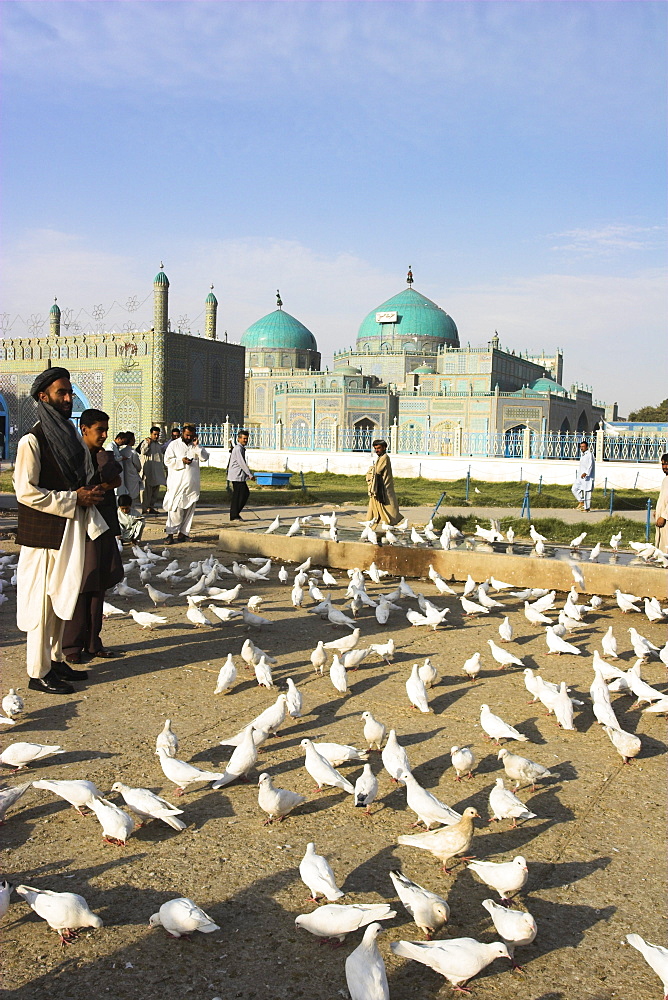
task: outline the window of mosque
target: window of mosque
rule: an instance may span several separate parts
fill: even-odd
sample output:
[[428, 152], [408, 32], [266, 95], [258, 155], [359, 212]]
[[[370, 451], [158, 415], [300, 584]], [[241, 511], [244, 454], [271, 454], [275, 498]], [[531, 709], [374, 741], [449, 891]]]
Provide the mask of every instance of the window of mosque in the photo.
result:
[[67, 345], [61, 345], [59, 349], [58, 356], [62, 359], [68, 358], [69, 354], [69, 350]]
[[255, 408], [257, 412], [264, 412], [266, 404], [266, 390], [264, 386], [257, 386], [255, 390]]
[[211, 398], [218, 399], [222, 398], [223, 392], [223, 372], [220, 363], [215, 363], [212, 368], [211, 379]]
[[382, 342], [380, 349], [382, 353], [389, 353], [390, 349], [390, 344], [386, 342]]
[[275, 365], [275, 360], [274, 356], [270, 354], [265, 356], [265, 365], [268, 367], [274, 367]]
[[284, 353], [281, 358], [281, 363], [282, 367], [289, 367], [290, 365], [290, 357], [289, 355]]

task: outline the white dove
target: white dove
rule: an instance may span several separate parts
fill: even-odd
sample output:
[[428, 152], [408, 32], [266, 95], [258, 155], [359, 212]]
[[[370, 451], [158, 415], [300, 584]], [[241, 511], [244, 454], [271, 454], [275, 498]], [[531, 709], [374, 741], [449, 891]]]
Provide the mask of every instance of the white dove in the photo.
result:
[[589, 561], [593, 562], [597, 562], [601, 551], [601, 545], [599, 541], [591, 550], [589, 556]]
[[659, 652], [659, 648], [639, 633], [633, 628], [628, 629], [636, 657], [645, 660], [651, 658], [654, 654]]
[[651, 944], [643, 939], [640, 935], [634, 933], [626, 935], [626, 939], [630, 945], [639, 951], [649, 966], [657, 975], [662, 982], [664, 995], [668, 996], [668, 948], [658, 945]]
[[177, 735], [171, 729], [171, 721], [168, 717], [165, 721], [163, 729], [158, 735], [156, 739], [156, 751], [162, 748], [165, 750], [168, 756], [174, 757], [178, 749], [179, 744]]
[[481, 654], [476, 651], [470, 658], [466, 660], [463, 666], [463, 672], [469, 676], [474, 682], [480, 670], [481, 662]]
[[390, 871], [390, 876], [396, 892], [405, 908], [413, 918], [416, 925], [424, 934], [428, 940], [445, 925], [450, 915], [450, 907], [445, 899], [414, 882], [399, 870]]
[[310, 660], [314, 668], [316, 675], [319, 673], [322, 677], [324, 667], [327, 662], [327, 654], [324, 649], [324, 645], [321, 639], [319, 640], [316, 649], [310, 654]]
[[521, 733], [512, 726], [506, 723], [498, 716], [492, 713], [487, 704], [481, 704], [480, 722], [481, 727], [490, 738], [494, 739], [497, 745], [502, 738], [528, 742], [528, 737]]
[[525, 615], [526, 619], [532, 624], [536, 624], [553, 625], [552, 620], [540, 612], [535, 610], [527, 601], [524, 602]]
[[617, 641], [613, 634], [613, 627], [610, 626], [601, 641], [604, 657], [612, 659], [618, 658], [617, 649]]
[[375, 719], [370, 711], [366, 711], [362, 713], [362, 719], [364, 719], [364, 724], [363, 735], [370, 748], [374, 748], [380, 750], [385, 736], [386, 728], [384, 724]]
[[480, 614], [484, 614], [488, 615], [490, 612], [488, 608], [483, 607], [481, 605], [469, 600], [465, 596], [459, 599], [464, 612], [467, 616], [471, 616]]
[[162, 926], [170, 937], [179, 938], [183, 936], [188, 937], [194, 932], [213, 933], [221, 928], [198, 906], [190, 898], [181, 897], [167, 901], [161, 905], [158, 912], [151, 915], [149, 919], [149, 927]]
[[68, 802], [83, 816], [82, 808], [90, 805], [90, 800], [101, 795], [94, 782], [86, 780], [59, 780], [42, 779], [32, 782], [33, 787], [49, 791]]
[[539, 533], [532, 523], [530, 526], [529, 533], [532, 540], [535, 544], [538, 541], [547, 542], [547, 537]]
[[152, 629], [157, 625], [164, 624], [167, 622], [167, 618], [163, 616], [159, 616], [148, 612], [139, 612], [133, 609], [129, 609], [129, 613], [137, 624], [146, 629]]
[[354, 648], [358, 644], [361, 632], [359, 628], [355, 627], [353, 631], [347, 635], [324, 644], [324, 649], [332, 649], [336, 650], [340, 653], [344, 653]]
[[366, 815], [370, 815], [370, 806], [375, 800], [378, 790], [378, 782], [371, 768], [370, 764], [366, 763], [361, 774], [357, 779], [354, 788], [354, 794], [355, 806], [365, 808]]
[[640, 613], [640, 609], [637, 605], [639, 598], [623, 593], [617, 588], [615, 592], [617, 603], [623, 613], [636, 612]]
[[6, 747], [0, 755], [0, 762], [8, 766], [13, 767], [19, 770], [36, 760], [67, 752], [58, 745], [45, 745], [27, 742], [17, 742]]
[[330, 786], [340, 788], [350, 794], [354, 794], [354, 786], [340, 774], [336, 770], [316, 749], [311, 740], [304, 739], [300, 742], [305, 752], [305, 768], [316, 783], [318, 791], [321, 791], [323, 786]]
[[102, 827], [103, 838], [106, 842], [121, 846], [125, 846], [127, 840], [137, 825], [132, 817], [113, 803], [101, 797], [93, 797], [88, 804], [91, 809], [96, 815]]
[[268, 534], [272, 533], [278, 529], [280, 525], [280, 517], [276, 516], [275, 518], [264, 532]]
[[546, 641], [548, 649], [548, 654], [555, 654], [560, 655], [563, 653], [574, 655], [581, 655], [581, 650], [566, 641], [556, 634], [553, 627], [547, 627], [545, 631], [546, 633]]
[[384, 962], [376, 943], [376, 938], [383, 929], [379, 923], [375, 922], [366, 927], [361, 943], [347, 958], [345, 964], [346, 981], [351, 1000], [389, 1000], [390, 994]]
[[501, 641], [508, 642], [512, 641], [513, 633], [513, 629], [508, 617], [506, 616], [501, 624], [499, 625], [498, 630]]
[[134, 589], [127, 584], [127, 580], [125, 578], [118, 583], [112, 592], [122, 597], [141, 596], [141, 590]]
[[315, 851], [315, 843], [311, 842], [307, 844], [305, 853], [299, 865], [299, 871], [301, 879], [310, 891], [312, 901], [316, 902], [319, 896], [325, 896], [330, 902], [343, 897], [344, 893], [337, 887], [334, 872], [324, 856], [318, 855]]
[[111, 617], [116, 616], [123, 616], [127, 613], [123, 610], [117, 608], [108, 602], [103, 602], [103, 618]]
[[521, 967], [514, 961], [514, 952], [516, 947], [526, 946], [532, 943], [537, 934], [537, 923], [531, 914], [525, 911], [515, 910], [496, 903], [490, 899], [482, 900], [482, 905], [489, 913], [497, 932], [506, 945], [512, 964], [513, 969], [521, 971]]
[[29, 781], [18, 785], [0, 788], [0, 824], [4, 823], [6, 813], [16, 801], [18, 801], [33, 784]]
[[462, 815], [440, 801], [430, 792], [421, 786], [410, 771], [402, 771], [399, 776], [399, 780], [404, 783], [406, 787], [408, 807], [417, 815], [418, 821], [411, 826], [415, 827], [423, 823], [428, 831], [433, 823], [441, 825], [451, 826], [458, 822], [462, 819]]
[[149, 583], [144, 586], [155, 607], [161, 604], [163, 604], [172, 597], [172, 595], [160, 591], [155, 588]]
[[463, 746], [453, 746], [450, 752], [452, 764], [456, 772], [455, 780], [461, 781], [464, 774], [471, 780], [473, 777], [473, 769], [475, 765], [475, 758], [474, 754], [469, 747]]
[[223, 778], [223, 774], [204, 770], [170, 755], [162, 746], [154, 752], [159, 756], [162, 769], [165, 776], [176, 785], [176, 795], [182, 795], [187, 789], [189, 785], [212, 782]]
[[405, 685], [409, 701], [412, 706], [418, 709], [423, 713], [428, 713], [430, 710], [428, 702], [428, 696], [426, 687], [419, 675], [419, 667], [416, 662], [412, 668], [412, 672]]
[[466, 983], [497, 958], [510, 958], [506, 945], [500, 942], [482, 943], [470, 937], [461, 937], [444, 940], [424, 942], [396, 941], [390, 944], [391, 951], [396, 955], [411, 959], [432, 969], [440, 974], [461, 992], [469, 992], [464, 988]]
[[396, 912], [392, 910], [389, 904], [339, 904], [331, 903], [320, 907], [308, 914], [300, 914], [295, 920], [295, 925], [324, 940], [336, 939], [342, 942], [346, 935], [375, 921], [390, 919], [396, 916]]
[[212, 789], [219, 789], [239, 779], [248, 781], [247, 776], [258, 760], [257, 744], [255, 740], [255, 731], [252, 724], [248, 724], [243, 731], [240, 739], [226, 767], [224, 774], [212, 783]]
[[209, 597], [213, 597], [217, 603], [230, 603], [238, 597], [242, 589], [241, 582], [234, 587], [227, 589], [211, 588], [207, 588], [207, 593]]
[[418, 673], [426, 688], [430, 688], [435, 684], [438, 679], [438, 673], [435, 667], [431, 664], [431, 660], [428, 656], [419, 668]]
[[271, 824], [276, 817], [281, 823], [289, 813], [295, 808], [306, 801], [306, 796], [283, 788], [275, 787], [271, 776], [267, 772], [260, 774], [258, 782], [259, 787], [258, 798], [258, 803], [261, 809], [268, 814], [268, 819], [264, 821], [264, 825]]
[[587, 535], [587, 532], [583, 532], [571, 540], [570, 544], [570, 548], [574, 550], [578, 549], [581, 544], [584, 540]]
[[369, 650], [375, 653], [389, 664], [394, 660], [395, 646], [395, 640], [391, 637], [385, 644], [370, 644]]
[[132, 811], [143, 819], [160, 819], [173, 829], [179, 832], [186, 828], [186, 823], [176, 817], [182, 814], [183, 810], [178, 809], [172, 804], [156, 795], [150, 790], [143, 788], [134, 788], [121, 782], [115, 782], [112, 786], [112, 791], [120, 792], [126, 804]]
[[497, 778], [495, 784], [492, 788], [489, 797], [489, 808], [494, 821], [500, 821], [504, 819], [513, 819], [512, 828], [517, 827], [517, 819], [524, 820], [536, 818], [536, 814], [530, 812], [523, 802], [508, 789], [506, 789], [503, 778]]
[[399, 743], [397, 739], [395, 729], [390, 729], [386, 744], [382, 751], [381, 756], [382, 762], [385, 769], [393, 781], [397, 781], [402, 773], [411, 771], [410, 765], [406, 751]]
[[272, 734], [277, 734], [286, 719], [287, 713], [287, 698], [286, 694], [282, 693], [276, 698], [276, 701], [252, 720], [252, 725], [255, 730], [263, 730]]
[[505, 667], [515, 665], [524, 668], [524, 662], [505, 649], [496, 645], [491, 638], [488, 642], [492, 656], [498, 664], [500, 669], [505, 669]]
[[525, 886], [528, 879], [528, 867], [524, 856], [517, 856], [508, 862], [474, 861], [469, 862], [467, 866], [472, 871], [486, 884], [500, 895], [501, 899], [505, 900], [517, 893]]
[[634, 734], [629, 733], [621, 729], [614, 729], [606, 725], [604, 729], [615, 748], [626, 764], [630, 764], [632, 758], [638, 755], [643, 747], [640, 738]]
[[254, 670], [257, 682], [258, 685], [270, 689], [274, 686], [272, 674], [270, 665], [266, 662], [266, 658], [263, 654], [260, 658], [258, 662], [254, 664]]
[[86, 901], [82, 896], [74, 893], [42, 890], [21, 884], [15, 890], [29, 905], [51, 928], [58, 931], [62, 944], [71, 943], [78, 935], [79, 930], [86, 927], [100, 928], [103, 923], [102, 919], [90, 910]]
[[233, 660], [232, 654], [228, 653], [226, 660], [220, 669], [215, 687], [214, 694], [225, 694], [235, 682], [237, 678], [237, 670]]
[[353, 762], [361, 762], [367, 760], [368, 756], [368, 750], [359, 750], [353, 746], [331, 742], [318, 742], [313, 744], [316, 749], [332, 766], [337, 767], [344, 763]]
[[7, 717], [12, 720], [24, 711], [24, 701], [14, 688], [10, 688], [8, 693], [2, 700], [2, 709]]

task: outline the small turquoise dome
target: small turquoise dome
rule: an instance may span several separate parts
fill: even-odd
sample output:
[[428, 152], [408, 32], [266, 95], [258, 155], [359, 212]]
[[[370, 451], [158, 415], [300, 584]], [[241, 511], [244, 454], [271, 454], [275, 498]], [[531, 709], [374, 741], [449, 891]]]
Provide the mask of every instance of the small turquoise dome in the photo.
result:
[[345, 365], [334, 369], [334, 374], [339, 375], [355, 376], [363, 374], [362, 373], [361, 369], [350, 365]]
[[552, 379], [548, 377], [541, 377], [532, 383], [530, 387], [531, 391], [541, 392], [545, 393], [550, 392], [554, 393], [567, 394], [567, 390], [562, 386]]
[[50, 309], [50, 315], [53, 317], [61, 317], [61, 311], [55, 300], [54, 303]]
[[281, 309], [277, 309], [254, 323], [245, 331], [241, 338], [241, 346], [252, 349], [293, 349], [317, 351], [317, 344], [313, 335], [300, 321]]
[[[435, 347], [440, 344], [459, 347], [459, 340], [457, 328], [451, 317], [434, 302], [415, 290], [409, 287], [384, 302], [367, 315], [360, 326], [357, 338], [358, 348], [363, 347], [364, 342], [378, 339], [394, 341], [393, 349], [402, 349], [407, 338], [422, 340]], [[398, 313], [396, 323], [380, 323], [376, 321], [376, 313], [394, 313]]]
[[160, 269], [154, 279], [154, 285], [161, 285], [169, 287], [169, 281], [163, 269], [163, 265], [161, 263]]
[[431, 375], [436, 374], [435, 369], [431, 366], [427, 365], [423, 365], [415, 369], [411, 374], [427, 374]]
[[206, 297], [205, 304], [210, 305], [218, 305], [217, 299], [213, 293], [214, 292], [210, 292]]

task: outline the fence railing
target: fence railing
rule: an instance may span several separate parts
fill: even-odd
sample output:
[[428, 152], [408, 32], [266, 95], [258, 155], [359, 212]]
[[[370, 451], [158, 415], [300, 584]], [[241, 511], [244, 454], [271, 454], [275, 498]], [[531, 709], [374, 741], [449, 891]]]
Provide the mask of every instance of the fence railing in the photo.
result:
[[[330, 452], [372, 452], [372, 441], [378, 438], [387, 440], [390, 452], [403, 455], [484, 458], [535, 459], [573, 461], [579, 460], [581, 440], [586, 439], [598, 460], [659, 464], [662, 454], [668, 453], [668, 435], [634, 436], [623, 434], [610, 435], [600, 430], [592, 434], [549, 432], [541, 435], [526, 428], [513, 429], [505, 432], [469, 431], [458, 426], [444, 431], [432, 431], [428, 425], [405, 424], [388, 428], [376, 427], [341, 427], [333, 423], [314, 426], [303, 419], [288, 427], [281, 425], [248, 425], [249, 439], [248, 446], [255, 449]], [[220, 425], [198, 425], [199, 441], [206, 447], [229, 447], [243, 426], [227, 423]]]

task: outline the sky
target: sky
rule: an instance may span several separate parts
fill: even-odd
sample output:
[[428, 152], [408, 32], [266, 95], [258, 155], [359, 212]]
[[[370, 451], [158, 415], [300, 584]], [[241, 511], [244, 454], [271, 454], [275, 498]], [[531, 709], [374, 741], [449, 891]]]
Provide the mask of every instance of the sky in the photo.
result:
[[416, 287], [455, 318], [462, 343], [484, 344], [497, 330], [503, 344], [520, 351], [565, 351], [564, 382], [591, 385], [596, 399], [619, 403], [621, 414], [666, 396], [666, 5], [662, 2], [364, 2], [292, 0], [221, 2], [4, 1], [1, 12], [2, 78], [2, 270], [0, 330], [15, 337], [43, 329], [54, 295], [69, 320], [119, 329], [151, 324], [152, 280], [162, 260], [169, 278], [171, 325], [203, 331], [203, 303], [212, 282], [219, 302], [218, 326], [237, 342], [247, 326], [273, 309], [278, 287], [286, 309], [312, 329], [326, 364], [335, 351], [353, 344], [363, 316], [403, 288], [411, 264]]

